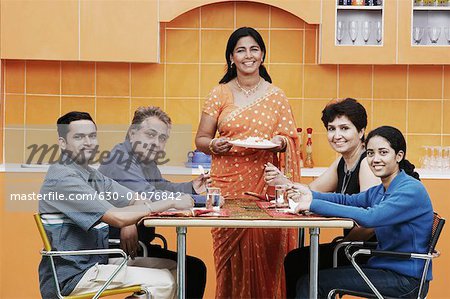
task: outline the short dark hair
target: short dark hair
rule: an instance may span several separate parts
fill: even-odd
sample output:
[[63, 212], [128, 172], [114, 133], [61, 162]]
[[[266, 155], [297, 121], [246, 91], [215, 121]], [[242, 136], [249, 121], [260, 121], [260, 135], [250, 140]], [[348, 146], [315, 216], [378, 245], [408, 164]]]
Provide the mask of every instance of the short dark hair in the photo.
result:
[[391, 147], [395, 152], [396, 154], [400, 151], [404, 152], [403, 159], [399, 163], [399, 168], [404, 170], [406, 174], [407, 174], [419, 180], [420, 180], [419, 174], [414, 171], [416, 166], [406, 159], [406, 151], [407, 147], [406, 145], [406, 141], [401, 131], [394, 127], [390, 126], [382, 126], [373, 130], [369, 133], [367, 137], [366, 144], [368, 143], [370, 139], [376, 136], [382, 137], [389, 143]]
[[321, 119], [326, 129], [328, 124], [333, 121], [336, 117], [341, 116], [346, 116], [353, 124], [359, 132], [367, 127], [367, 114], [365, 109], [363, 105], [356, 100], [352, 98], [346, 98], [342, 99], [335, 99], [329, 102], [323, 110]]
[[89, 120], [93, 122], [95, 126], [96, 125], [90, 114], [86, 112], [72, 111], [71, 111], [58, 118], [57, 122], [57, 126], [58, 136], [64, 138], [66, 138], [69, 130], [68, 128], [70, 123], [75, 121], [82, 120]]

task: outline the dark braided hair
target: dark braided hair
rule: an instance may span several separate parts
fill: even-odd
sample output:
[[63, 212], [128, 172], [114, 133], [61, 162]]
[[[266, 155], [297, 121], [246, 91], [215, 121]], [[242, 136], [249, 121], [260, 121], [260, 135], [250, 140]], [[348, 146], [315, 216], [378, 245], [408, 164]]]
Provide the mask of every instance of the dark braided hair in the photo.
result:
[[410, 162], [406, 159], [406, 142], [404, 137], [402, 133], [396, 128], [389, 126], [381, 126], [371, 131], [368, 135], [366, 139], [366, 145], [372, 137], [379, 136], [384, 138], [390, 145], [394, 150], [396, 154], [400, 151], [404, 151], [404, 155], [402, 159], [399, 163], [399, 168], [404, 170], [406, 174], [411, 176], [418, 180], [420, 180], [418, 173], [414, 171], [415, 165]]
[[230, 56], [233, 52], [235, 47], [239, 40], [243, 37], [249, 36], [253, 38], [259, 46], [263, 54], [261, 65], [259, 67], [259, 75], [266, 81], [272, 84], [272, 80], [265, 67], [263, 64], [264, 60], [265, 60], [266, 50], [265, 44], [261, 36], [254, 28], [248, 27], [241, 27], [233, 32], [229, 38], [226, 49], [225, 56], [227, 64], [227, 69], [226, 73], [223, 77], [219, 82], [220, 84], [227, 83], [233, 79], [237, 77], [237, 73], [235, 65], [232, 66]]

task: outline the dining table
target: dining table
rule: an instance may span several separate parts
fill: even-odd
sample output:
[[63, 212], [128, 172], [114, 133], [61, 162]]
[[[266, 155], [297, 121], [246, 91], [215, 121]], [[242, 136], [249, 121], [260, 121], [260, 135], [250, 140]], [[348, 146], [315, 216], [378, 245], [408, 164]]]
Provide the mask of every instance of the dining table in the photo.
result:
[[318, 283], [318, 263], [319, 239], [320, 229], [325, 228], [341, 228], [348, 229], [354, 227], [354, 221], [351, 219], [331, 217], [325, 217], [313, 214], [306, 215], [289, 213], [286, 209], [282, 209], [274, 208], [274, 204], [267, 201], [260, 201], [244, 199], [238, 200], [228, 200], [219, 211], [214, 210], [196, 209], [193, 211], [192, 216], [187, 216], [182, 213], [175, 213], [168, 212], [151, 215], [143, 218], [142, 221], [145, 226], [152, 227], [175, 227], [177, 235], [177, 297], [180, 299], [185, 299], [185, 275], [186, 243], [187, 227], [205, 227], [244, 228], [290, 228], [309, 229], [310, 241], [310, 282], [309, 299], [317, 299]]

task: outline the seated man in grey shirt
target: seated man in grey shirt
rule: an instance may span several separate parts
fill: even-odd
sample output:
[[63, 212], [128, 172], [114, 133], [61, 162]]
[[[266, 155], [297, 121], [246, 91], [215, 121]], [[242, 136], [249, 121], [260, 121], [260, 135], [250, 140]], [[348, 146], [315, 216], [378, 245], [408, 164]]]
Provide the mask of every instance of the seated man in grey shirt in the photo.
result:
[[[192, 181], [183, 183], [174, 183], [164, 179], [157, 166], [157, 162], [164, 152], [165, 146], [170, 134], [171, 120], [169, 116], [158, 107], [148, 106], [150, 107], [141, 107], [136, 110], [130, 127], [124, 142], [116, 145], [112, 150], [108, 158], [101, 162], [99, 169], [101, 173], [113, 179], [122, 185], [145, 196], [154, 201], [162, 198], [175, 197], [181, 193], [188, 194], [198, 194], [206, 191], [206, 184], [209, 179], [209, 175], [201, 175]], [[199, 259], [187, 255], [186, 262], [186, 298], [203, 298], [206, 282], [206, 265]], [[121, 238], [121, 247], [128, 252], [136, 252], [138, 239], [149, 245], [150, 241], [154, 238], [154, 228], [146, 228], [142, 226], [131, 225], [120, 230], [110, 230], [110, 238]], [[177, 256], [176, 252], [163, 249], [158, 246], [151, 246], [148, 256], [165, 258], [177, 261]]]
[[[62, 153], [58, 162], [50, 166], [40, 192], [43, 199], [39, 201], [39, 211], [53, 250], [62, 250], [103, 249], [108, 248], [108, 227], [112, 226], [120, 228], [134, 224], [149, 213], [164, 211], [170, 208], [185, 210], [193, 207], [193, 200], [188, 196], [181, 196], [176, 200], [163, 200], [156, 202], [142, 200], [136, 193], [105, 176], [88, 165], [96, 153], [97, 147], [97, 128], [89, 114], [84, 112], [70, 112], [58, 119], [58, 140]], [[98, 290], [115, 268], [118, 259], [108, 259], [107, 255], [85, 255], [81, 256], [67, 256], [55, 258], [56, 269], [62, 295], [76, 295]], [[141, 285], [149, 291], [153, 298], [172, 298], [175, 292], [175, 281], [170, 271], [176, 269], [176, 263], [170, 259], [137, 258], [128, 262], [126, 270], [121, 270], [109, 288], [124, 287], [134, 285]], [[47, 257], [43, 257], [39, 267], [40, 290], [43, 298], [57, 298], [56, 289], [50, 262]], [[50, 194], [58, 194], [57, 199], [51, 197]]]

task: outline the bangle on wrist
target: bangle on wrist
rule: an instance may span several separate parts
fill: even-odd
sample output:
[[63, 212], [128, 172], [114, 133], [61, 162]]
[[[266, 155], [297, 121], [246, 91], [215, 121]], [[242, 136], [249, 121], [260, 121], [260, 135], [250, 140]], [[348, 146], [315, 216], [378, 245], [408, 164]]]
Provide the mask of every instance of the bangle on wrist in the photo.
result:
[[218, 152], [215, 152], [213, 148], [213, 143], [216, 138], [213, 138], [209, 143], [208, 147], [211, 153], [214, 154], [218, 154]]
[[282, 142], [280, 152], [282, 152], [286, 150], [288, 142], [287, 139], [287, 137], [283, 136], [281, 136], [282, 140]]

